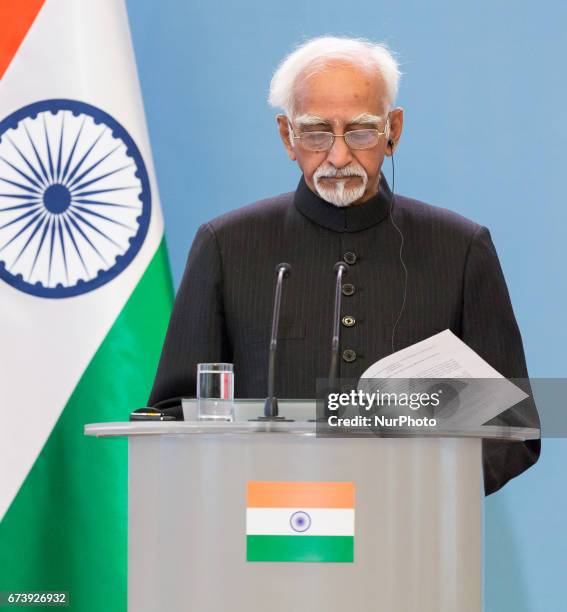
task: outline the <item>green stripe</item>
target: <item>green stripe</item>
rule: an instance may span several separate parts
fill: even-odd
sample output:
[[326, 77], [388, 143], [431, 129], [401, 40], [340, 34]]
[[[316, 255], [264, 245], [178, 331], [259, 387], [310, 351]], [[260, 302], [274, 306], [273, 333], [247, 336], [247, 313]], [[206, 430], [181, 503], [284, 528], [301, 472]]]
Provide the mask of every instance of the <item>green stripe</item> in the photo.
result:
[[127, 532], [127, 448], [125, 439], [100, 440], [84, 436], [83, 429], [86, 423], [127, 420], [130, 411], [146, 404], [158, 360], [172, 304], [173, 292], [165, 242], [162, 242], [150, 264], [83, 375], [28, 476], [0, 525], [0, 591], [64, 590], [70, 592], [70, 610], [82, 612], [124, 612], [126, 608]]
[[249, 535], [247, 539], [247, 561], [256, 562], [353, 562], [354, 556], [354, 536], [277, 536]]

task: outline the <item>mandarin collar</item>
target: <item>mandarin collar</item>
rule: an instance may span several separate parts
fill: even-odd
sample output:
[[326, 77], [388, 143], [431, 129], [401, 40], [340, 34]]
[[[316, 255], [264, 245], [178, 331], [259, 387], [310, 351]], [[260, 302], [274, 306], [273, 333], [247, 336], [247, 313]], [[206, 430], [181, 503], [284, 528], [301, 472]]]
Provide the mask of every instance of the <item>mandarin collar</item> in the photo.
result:
[[378, 193], [363, 204], [345, 207], [338, 207], [325, 201], [307, 187], [303, 174], [294, 195], [294, 203], [297, 209], [306, 217], [319, 225], [331, 230], [339, 232], [358, 232], [369, 228], [381, 222], [388, 214], [391, 203], [392, 193], [383, 174], [381, 173]]

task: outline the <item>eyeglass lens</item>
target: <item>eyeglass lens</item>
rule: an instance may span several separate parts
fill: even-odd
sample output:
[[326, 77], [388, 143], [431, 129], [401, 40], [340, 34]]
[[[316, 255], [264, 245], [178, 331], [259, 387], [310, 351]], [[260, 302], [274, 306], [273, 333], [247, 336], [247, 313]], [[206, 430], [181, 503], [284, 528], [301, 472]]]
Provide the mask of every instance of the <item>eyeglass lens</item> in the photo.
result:
[[[377, 145], [379, 140], [379, 133], [373, 129], [363, 129], [346, 132], [344, 136], [346, 143], [351, 149], [364, 149], [371, 148]], [[301, 141], [305, 148], [310, 150], [317, 151], [327, 150], [331, 148], [335, 137], [331, 132], [305, 132], [301, 134]]]

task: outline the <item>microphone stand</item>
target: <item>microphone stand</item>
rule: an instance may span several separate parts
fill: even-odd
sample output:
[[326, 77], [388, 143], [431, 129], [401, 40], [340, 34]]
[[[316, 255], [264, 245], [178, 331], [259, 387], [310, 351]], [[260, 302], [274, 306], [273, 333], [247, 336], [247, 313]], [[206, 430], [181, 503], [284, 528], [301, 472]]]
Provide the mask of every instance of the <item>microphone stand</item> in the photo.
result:
[[348, 272], [349, 266], [345, 263], [340, 261], [335, 264], [334, 269], [336, 275], [335, 296], [333, 326], [331, 349], [331, 357], [328, 381], [327, 397], [325, 403], [325, 414], [329, 415], [328, 402], [328, 394], [336, 389], [339, 358], [340, 332], [341, 303], [342, 295], [342, 282], [343, 278]]
[[264, 410], [264, 416], [253, 420], [270, 421], [286, 421], [288, 420], [278, 414], [278, 402], [275, 393], [275, 372], [277, 348], [277, 341], [279, 322], [282, 292], [283, 280], [289, 276], [292, 267], [286, 263], [281, 263], [276, 266], [277, 279], [275, 293], [273, 314], [271, 335], [269, 351], [268, 374], [268, 396], [265, 401]]

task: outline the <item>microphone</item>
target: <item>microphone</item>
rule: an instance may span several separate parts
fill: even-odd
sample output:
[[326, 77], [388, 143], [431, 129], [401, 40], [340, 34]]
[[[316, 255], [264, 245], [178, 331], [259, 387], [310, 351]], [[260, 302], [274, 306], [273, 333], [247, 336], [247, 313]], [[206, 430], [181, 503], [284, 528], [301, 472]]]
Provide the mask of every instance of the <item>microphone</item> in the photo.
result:
[[340, 325], [342, 288], [342, 278], [348, 273], [349, 267], [346, 263], [340, 261], [335, 264], [334, 269], [336, 276], [334, 313], [331, 349], [331, 357], [329, 373], [329, 387], [328, 392], [333, 391], [336, 385], [339, 359]]
[[259, 420], [288, 420], [283, 417], [278, 416], [278, 403], [275, 394], [275, 373], [279, 320], [282, 292], [283, 280], [289, 277], [291, 266], [287, 263], [281, 263], [276, 266], [277, 279], [275, 293], [270, 344], [269, 351], [268, 376], [268, 396], [265, 401], [264, 410], [264, 417], [259, 417]]

